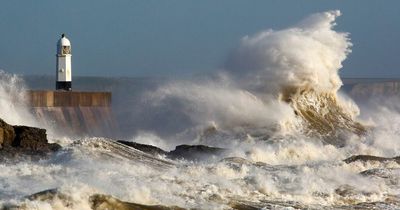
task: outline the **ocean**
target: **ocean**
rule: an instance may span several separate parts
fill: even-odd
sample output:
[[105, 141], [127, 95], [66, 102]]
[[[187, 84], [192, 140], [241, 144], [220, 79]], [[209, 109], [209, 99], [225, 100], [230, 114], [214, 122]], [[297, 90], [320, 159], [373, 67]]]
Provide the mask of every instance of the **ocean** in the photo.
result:
[[[194, 76], [190, 78], [74, 77], [72, 89], [88, 91], [111, 91], [113, 95], [112, 108], [119, 127], [118, 133], [112, 137], [90, 136], [67, 136], [59, 134], [46, 126], [49, 140], [60, 144], [64, 148], [40, 160], [29, 159], [0, 161], [0, 209], [77, 209], [81, 210], [130, 209], [367, 209], [400, 209], [400, 157], [400, 142], [398, 138], [400, 131], [400, 79], [341, 79], [339, 73], [343, 62], [351, 51], [351, 44], [348, 33], [334, 31], [334, 25], [340, 11], [329, 11], [311, 15], [296, 25], [278, 31], [268, 30], [243, 38], [227, 60], [224, 69], [207, 76]], [[54, 89], [54, 76], [16, 75], [3, 70], [0, 74], [0, 118], [11, 124], [43, 127], [35, 119], [26, 103], [25, 91], [31, 89]], [[115, 141], [122, 140], [155, 146], [164, 151], [173, 151], [179, 145], [207, 145], [201, 151], [180, 147], [186, 156], [171, 156], [166, 153], [147, 153]]]

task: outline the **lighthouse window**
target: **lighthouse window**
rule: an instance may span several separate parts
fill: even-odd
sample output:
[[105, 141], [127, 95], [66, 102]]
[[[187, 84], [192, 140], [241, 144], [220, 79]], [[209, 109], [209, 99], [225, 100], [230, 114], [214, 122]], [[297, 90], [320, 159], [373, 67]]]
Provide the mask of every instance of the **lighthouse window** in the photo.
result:
[[62, 54], [70, 54], [71, 53], [71, 49], [70, 46], [63, 46], [62, 49]]

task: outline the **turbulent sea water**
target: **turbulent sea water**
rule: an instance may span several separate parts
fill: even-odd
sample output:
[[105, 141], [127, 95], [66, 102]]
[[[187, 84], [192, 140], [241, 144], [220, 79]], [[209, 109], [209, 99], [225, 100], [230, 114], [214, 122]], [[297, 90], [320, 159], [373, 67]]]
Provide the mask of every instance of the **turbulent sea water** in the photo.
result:
[[[49, 140], [62, 144], [64, 149], [39, 161], [28, 160], [0, 162], [0, 207], [4, 209], [229, 209], [400, 209], [400, 160], [396, 159], [361, 159], [357, 161], [342, 161], [354, 155], [371, 155], [385, 157], [399, 156], [400, 108], [396, 97], [384, 101], [373, 98], [359, 106], [349, 97], [339, 91], [342, 84], [338, 72], [350, 51], [351, 46], [348, 33], [334, 31], [335, 19], [340, 15], [340, 11], [329, 11], [312, 15], [292, 27], [280, 30], [268, 30], [243, 38], [236, 49], [231, 53], [223, 71], [210, 78], [166, 81], [143, 79], [134, 80], [121, 78], [96, 81], [91, 88], [100, 87], [114, 92], [113, 108], [121, 127], [121, 134], [117, 137], [157, 146], [165, 150], [171, 150], [178, 144], [199, 144], [225, 148], [224, 152], [195, 160], [171, 159], [162, 155], [151, 155], [118, 143], [113, 140], [99, 137], [76, 137], [60, 136], [48, 127]], [[0, 117], [12, 124], [22, 124], [38, 126], [24, 103], [24, 90], [36, 83], [2, 71], [0, 89]], [[50, 189], [47, 193], [33, 194]]]

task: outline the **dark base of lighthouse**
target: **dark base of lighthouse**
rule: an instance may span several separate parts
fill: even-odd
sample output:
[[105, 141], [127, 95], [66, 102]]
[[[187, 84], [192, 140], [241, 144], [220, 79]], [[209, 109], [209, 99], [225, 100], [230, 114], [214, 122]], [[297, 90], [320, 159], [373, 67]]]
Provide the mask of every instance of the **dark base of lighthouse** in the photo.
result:
[[72, 90], [72, 86], [71, 82], [65, 82], [57, 81], [56, 84], [56, 90], [61, 90], [70, 91]]

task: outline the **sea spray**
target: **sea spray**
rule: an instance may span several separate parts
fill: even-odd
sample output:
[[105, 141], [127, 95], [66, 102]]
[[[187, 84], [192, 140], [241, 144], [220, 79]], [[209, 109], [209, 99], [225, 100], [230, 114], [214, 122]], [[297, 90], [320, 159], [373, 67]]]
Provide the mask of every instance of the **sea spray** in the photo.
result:
[[309, 136], [316, 136], [324, 139], [328, 144], [343, 145], [343, 139], [350, 135], [362, 135], [366, 133], [366, 128], [356, 120], [359, 111], [357, 106], [350, 100], [337, 93], [342, 84], [339, 74], [342, 63], [350, 51], [351, 44], [347, 33], [338, 32], [334, 30], [335, 20], [340, 15], [340, 11], [329, 11], [312, 15], [298, 24], [286, 29], [262, 31], [252, 36], [245, 36], [226, 62], [225, 73], [220, 73], [218, 79], [193, 82], [177, 82], [166, 85], [150, 95], [157, 105], [173, 106], [167, 102], [173, 98], [181, 102], [181, 111], [187, 115], [194, 124], [206, 126], [212, 122], [219, 128], [235, 132], [239, 131], [254, 136], [255, 130], [264, 129], [264, 139], [276, 135], [297, 135], [299, 132]]
[[19, 75], [13, 74], [8, 73], [0, 69], [0, 118], [11, 124], [18, 125], [25, 125], [36, 126], [37, 124], [35, 119], [29, 111], [28, 100], [26, 93], [27, 89], [23, 80]]
[[340, 15], [340, 11], [329, 11], [311, 15], [300, 23], [288, 28], [280, 30], [269, 30], [263, 31], [251, 36], [245, 36], [241, 41], [237, 49], [233, 51], [226, 63], [226, 69], [238, 78], [238, 83], [245, 87], [268, 92], [279, 93], [284, 89], [288, 87], [313, 89], [317, 91], [336, 93], [342, 84], [338, 72], [341, 67], [343, 62], [350, 51], [351, 44], [347, 33], [343, 33], [332, 30], [335, 23], [335, 19]]
[[209, 126], [214, 125], [221, 129], [236, 129], [240, 130], [249, 127], [259, 128], [261, 127], [270, 130], [265, 132], [274, 132], [278, 129], [280, 122], [284, 122], [288, 118], [293, 118], [294, 114], [291, 110], [289, 106], [276, 100], [264, 100], [248, 91], [228, 84], [224, 84], [223, 81], [187, 82], [176, 82], [162, 87], [149, 95], [157, 108], [162, 108], [171, 104], [165, 103], [172, 99], [180, 102], [181, 106], [181, 112], [186, 114], [195, 125]]
[[47, 134], [51, 142], [52, 141], [58, 141], [62, 139], [59, 134], [55, 131], [57, 126], [49, 120], [47, 120], [45, 116], [40, 116], [43, 118], [39, 121], [36, 116], [33, 114], [29, 99], [28, 88], [22, 76], [15, 74], [9, 73], [3, 70], [0, 70], [0, 118], [4, 120], [8, 123], [14, 125], [23, 125], [44, 128], [47, 130]]
[[270, 30], [260, 32], [255, 35], [244, 37], [236, 51], [232, 54], [227, 63], [227, 69], [236, 76], [241, 76], [240, 81], [244, 87], [251, 88], [258, 92], [272, 92], [279, 96], [279, 100], [285, 101], [290, 104], [297, 116], [304, 120], [306, 128], [304, 129], [307, 134], [319, 134], [323, 137], [331, 137], [329, 143], [338, 144], [331, 139], [337, 139], [342, 131], [360, 135], [365, 133], [365, 128], [355, 120], [358, 109], [356, 106], [345, 106], [344, 97], [338, 97], [337, 92], [342, 84], [339, 74], [342, 64], [350, 50], [351, 44], [348, 37], [348, 33], [334, 32], [335, 19], [340, 15], [340, 11], [330, 11], [312, 15], [296, 25], [286, 29], [276, 31]]
[[[236, 206], [271, 209], [288, 208], [313, 209], [369, 209], [395, 209], [399, 207], [399, 180], [396, 176], [387, 178], [377, 176], [373, 169], [394, 171], [400, 167], [397, 162], [359, 162], [347, 163], [342, 160], [352, 155], [363, 153], [395, 156], [399, 154], [399, 141], [395, 141], [400, 128], [396, 122], [400, 116], [396, 109], [379, 109], [372, 116], [378, 126], [371, 131], [378, 135], [349, 135], [342, 147], [325, 144], [316, 135], [307, 135], [310, 131], [325, 135], [330, 132], [314, 127], [313, 120], [306, 117], [310, 109], [321, 119], [340, 120], [331, 126], [349, 125], [343, 130], [356, 133], [352, 130], [358, 113], [357, 108], [352, 102], [336, 94], [341, 83], [337, 73], [350, 48], [346, 34], [333, 31], [334, 20], [341, 13], [333, 11], [313, 15], [292, 28], [270, 32], [281, 45], [289, 45], [283, 51], [269, 50], [276, 55], [269, 60], [257, 53], [255, 57], [272, 63], [267, 71], [251, 71], [245, 67], [231, 73], [231, 82], [224, 78], [207, 82], [183, 82], [171, 83], [148, 95], [156, 109], [167, 107], [175, 113], [182, 112], [193, 122], [186, 125], [188, 131], [208, 128], [194, 139], [186, 135], [176, 134], [177, 141], [170, 141], [160, 136], [147, 133], [132, 139], [158, 144], [162, 144], [163, 148], [172, 148], [177, 142], [219, 144], [230, 150], [218, 159], [210, 162], [180, 160], [172, 163], [164, 157], [154, 157], [103, 138], [87, 138], [76, 141], [49, 159], [37, 162], [27, 161], [14, 164], [0, 163], [1, 204], [12, 202], [18, 205], [28, 204], [31, 209], [89, 209], [92, 194], [107, 194], [124, 201], [153, 205], [178, 206], [188, 208], [217, 209], [228, 209]], [[60, 193], [72, 198], [72, 206], [60, 206], [58, 201], [28, 201], [23, 197], [36, 192], [57, 187]], [[301, 45], [304, 40], [322, 51], [304, 52], [305, 55], [316, 56], [317, 64], [325, 65], [320, 72], [314, 72], [321, 68], [313, 67], [313, 58], [303, 56], [303, 50], [314, 50]], [[253, 43], [260, 40], [260, 52], [266, 49], [263, 38], [255, 39], [248, 37]], [[163, 122], [183, 123], [172, 116]], [[288, 68], [282, 68], [293, 61], [301, 62]], [[322, 121], [322, 125], [330, 127], [331, 123]], [[319, 53], [328, 53], [322, 59]], [[293, 49], [297, 52], [285, 52]], [[279, 77], [280, 71], [285, 76]], [[298, 44], [301, 50], [296, 51]], [[328, 118], [335, 115], [339, 118]]]

